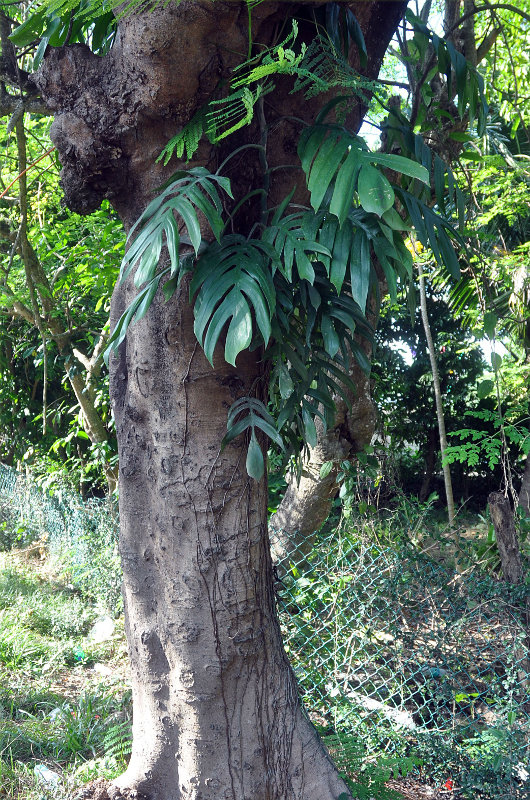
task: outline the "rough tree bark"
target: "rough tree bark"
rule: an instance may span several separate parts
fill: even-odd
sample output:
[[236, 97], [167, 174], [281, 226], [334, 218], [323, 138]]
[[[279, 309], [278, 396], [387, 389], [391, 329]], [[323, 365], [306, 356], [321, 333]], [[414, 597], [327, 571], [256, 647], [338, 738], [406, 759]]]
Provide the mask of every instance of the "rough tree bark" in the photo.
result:
[[[212, 370], [195, 340], [186, 286], [168, 304], [158, 298], [146, 317], [130, 330], [117, 358], [111, 358], [111, 390], [120, 454], [120, 546], [123, 564], [126, 625], [132, 670], [134, 720], [132, 757], [127, 772], [107, 790], [110, 797], [143, 795], [158, 800], [335, 800], [348, 791], [298, 702], [296, 682], [285, 655], [275, 614], [272, 569], [266, 528], [266, 485], [247, 479], [243, 443], [236, 441], [220, 452], [228, 407], [262, 378], [260, 353], [241, 354], [234, 370], [218, 353]], [[36, 82], [55, 115], [52, 134], [63, 164], [62, 182], [68, 206], [81, 213], [90, 212], [107, 196], [129, 229], [175, 164], [166, 169], [154, 162], [164, 144], [190, 117], [247, 51], [247, 4], [219, 2], [183, 2], [120, 21], [117, 43], [105, 58], [97, 58], [84, 46], [75, 45], [48, 51]], [[313, 105], [291, 94], [279, 84], [278, 93], [267, 98], [272, 118], [278, 116], [268, 163], [291, 163], [294, 149], [292, 121], [279, 119], [284, 114], [314, 119]], [[381, 58], [391, 33], [390, 18], [398, 19], [405, 3], [360, 3], [356, 7], [368, 42]], [[298, 10], [297, 4], [262, 3], [253, 10], [254, 40], [266, 44]], [[237, 189], [260, 185], [259, 163], [246, 158], [232, 177]], [[134, 294], [130, 283], [115, 287], [112, 315], [115, 322]], [[205, 144], [196, 163], [212, 164], [216, 154]], [[286, 186], [276, 185], [271, 192], [284, 195]]]
[[492, 492], [488, 497], [488, 504], [496, 535], [496, 539], [500, 557], [503, 576], [506, 581], [516, 585], [522, 582], [524, 573], [516, 527], [513, 512], [508, 498], [501, 492]]
[[[501, 569], [504, 580], [516, 586], [524, 583], [525, 575], [515, 520], [510, 500], [501, 492], [491, 492], [488, 497], [488, 505], [495, 531], [497, 545], [501, 562]], [[524, 610], [521, 614], [521, 620], [525, 634], [525, 648], [516, 654], [523, 668], [520, 672], [521, 684], [528, 685], [528, 681], [530, 646], [530, 598], [526, 597]]]
[[519, 504], [525, 512], [527, 516], [530, 516], [530, 454], [528, 454], [526, 460], [525, 469], [523, 474], [519, 496]]

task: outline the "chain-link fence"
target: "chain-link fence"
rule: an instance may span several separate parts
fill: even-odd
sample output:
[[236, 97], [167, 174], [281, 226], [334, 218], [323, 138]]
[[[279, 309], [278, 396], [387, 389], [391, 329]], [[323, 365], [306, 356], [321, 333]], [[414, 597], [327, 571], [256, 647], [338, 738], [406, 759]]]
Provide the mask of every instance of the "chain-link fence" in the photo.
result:
[[530, 631], [527, 618], [528, 586], [513, 587], [470, 568], [460, 574], [443, 562], [407, 546], [381, 547], [340, 529], [318, 539], [300, 566], [280, 564], [278, 590], [280, 613], [288, 653], [299, 680], [306, 707], [324, 734], [363, 741], [367, 753], [384, 751], [403, 756], [418, 755], [430, 776], [464, 789], [467, 797], [502, 798], [530, 798]]
[[[527, 615], [530, 593], [528, 586], [512, 587], [472, 567], [457, 573], [438, 552], [435, 558], [406, 545], [379, 546], [356, 530], [340, 529], [317, 537], [310, 554], [299, 564], [278, 564], [277, 598], [284, 639], [308, 711], [344, 767], [350, 755], [358, 764], [385, 753], [397, 764], [416, 758], [431, 781], [462, 790], [459, 796], [489, 800], [530, 800], [530, 632]], [[63, 560], [73, 582], [116, 608], [120, 582], [115, 511], [102, 501], [83, 502], [70, 492], [45, 493], [11, 469], [0, 467], [0, 541], [9, 529], [22, 544], [45, 536], [51, 552]]]
[[69, 489], [55, 487], [53, 493], [44, 490], [26, 475], [0, 464], [0, 549], [8, 549], [13, 546], [22, 548], [33, 542], [41, 541], [58, 562], [62, 564], [69, 582], [117, 614], [121, 609], [121, 575], [117, 539], [117, 510], [109, 501], [96, 499], [84, 500]]

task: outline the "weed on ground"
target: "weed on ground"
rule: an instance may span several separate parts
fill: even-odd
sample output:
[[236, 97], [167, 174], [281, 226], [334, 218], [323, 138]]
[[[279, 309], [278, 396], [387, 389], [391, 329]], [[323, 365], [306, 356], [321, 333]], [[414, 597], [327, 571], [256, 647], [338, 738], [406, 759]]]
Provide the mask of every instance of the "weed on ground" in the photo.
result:
[[7, 800], [41, 800], [66, 798], [79, 786], [96, 777], [112, 778], [124, 770], [130, 749], [130, 697], [123, 623], [116, 619], [114, 634], [99, 644], [90, 634], [103, 609], [88, 601], [51, 571], [48, 561], [18, 553], [2, 553], [0, 557], [0, 798]]

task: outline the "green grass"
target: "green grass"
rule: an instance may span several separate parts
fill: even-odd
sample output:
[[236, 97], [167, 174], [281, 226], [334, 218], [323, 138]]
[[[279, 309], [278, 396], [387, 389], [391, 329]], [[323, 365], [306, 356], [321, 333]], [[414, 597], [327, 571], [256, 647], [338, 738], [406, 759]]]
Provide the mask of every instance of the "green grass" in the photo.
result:
[[[124, 770], [129, 751], [130, 730], [124, 635], [118, 623], [117, 632], [110, 641], [97, 645], [91, 644], [86, 636], [101, 610], [47, 572], [40, 561], [26, 561], [17, 554], [0, 554], [0, 799], [5, 800], [42, 800], [46, 798], [65, 798], [85, 781], [101, 776], [110, 778]], [[37, 764], [45, 764], [61, 777], [57, 787], [45, 786], [34, 772]], [[113, 671], [111, 676], [103, 678], [94, 668], [96, 663], [108, 665]]]

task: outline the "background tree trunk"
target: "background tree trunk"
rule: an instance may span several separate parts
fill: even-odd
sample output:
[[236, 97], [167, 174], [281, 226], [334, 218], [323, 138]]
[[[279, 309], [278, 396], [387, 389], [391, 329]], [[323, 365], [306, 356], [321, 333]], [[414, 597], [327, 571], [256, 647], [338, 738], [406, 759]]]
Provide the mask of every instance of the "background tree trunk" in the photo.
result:
[[530, 514], [530, 453], [527, 455], [525, 468], [522, 479], [519, 495], [519, 504], [523, 509], [528, 517]]
[[[337, 475], [342, 461], [352, 457], [370, 443], [376, 425], [376, 412], [371, 396], [370, 377], [365, 374], [357, 364], [353, 362], [351, 376], [357, 388], [355, 397], [348, 392], [351, 405], [349, 409], [343, 398], [335, 397], [336, 409], [335, 425], [326, 431], [319, 420], [317, 424], [318, 441], [315, 447], [310, 447], [303, 457], [300, 479], [294, 472], [290, 474], [287, 488], [277, 511], [269, 520], [269, 529], [273, 559], [283, 573], [291, 563], [303, 570], [306, 557], [312, 550], [316, 533], [328, 518], [337, 490]], [[359, 344], [371, 358], [371, 343], [360, 339]], [[333, 465], [328, 475], [321, 475], [322, 464], [332, 461]]]
[[488, 504], [496, 535], [497, 544], [501, 561], [501, 567], [504, 579], [513, 584], [520, 584], [523, 579], [523, 570], [519, 543], [513, 514], [509, 499], [501, 492], [492, 492], [488, 498]]
[[449, 525], [453, 526], [455, 518], [455, 509], [450, 468], [449, 464], [444, 462], [444, 458], [447, 447], [447, 440], [442, 396], [434, 344], [429, 321], [426, 296], [425, 279], [422, 265], [418, 264], [421, 316], [426, 338], [431, 370], [439, 435], [440, 451], [441, 455]]
[[[523, 584], [525, 578], [519, 542], [514, 516], [509, 499], [502, 492], [492, 492], [488, 497], [488, 504], [495, 531], [497, 544], [501, 562], [501, 568], [504, 580], [514, 585]], [[519, 680], [528, 687], [528, 677], [530, 670], [530, 598], [526, 597], [525, 609], [521, 614], [521, 619], [525, 635], [524, 647], [516, 654], [522, 668], [519, 672]]]

